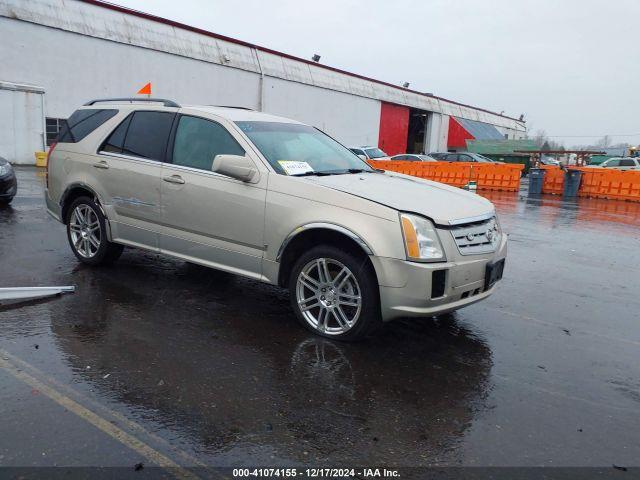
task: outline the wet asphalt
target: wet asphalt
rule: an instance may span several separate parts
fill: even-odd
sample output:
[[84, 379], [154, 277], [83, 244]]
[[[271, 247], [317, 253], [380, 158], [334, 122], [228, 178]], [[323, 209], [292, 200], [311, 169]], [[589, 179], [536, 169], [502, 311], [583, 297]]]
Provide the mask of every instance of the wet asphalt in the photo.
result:
[[42, 199], [43, 175], [34, 168], [18, 168], [19, 193], [11, 207], [0, 209], [0, 286], [77, 285], [77, 292], [57, 298], [0, 306], [0, 466], [150, 466], [169, 461], [179, 466], [275, 466], [294, 465], [339, 466], [640, 466], [640, 204], [590, 199], [566, 201], [554, 196], [531, 198], [524, 193], [489, 192], [511, 241], [505, 277], [491, 298], [443, 318], [391, 322], [374, 338], [358, 344], [337, 343], [312, 336], [296, 324], [284, 290], [130, 248], [113, 267], [89, 268], [78, 263], [67, 245], [64, 227], [47, 216]]

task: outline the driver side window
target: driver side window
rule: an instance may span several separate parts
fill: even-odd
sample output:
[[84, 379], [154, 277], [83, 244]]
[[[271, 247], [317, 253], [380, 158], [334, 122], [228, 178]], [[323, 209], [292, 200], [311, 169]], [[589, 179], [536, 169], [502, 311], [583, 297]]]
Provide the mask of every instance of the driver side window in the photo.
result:
[[214, 157], [220, 154], [244, 155], [245, 151], [222, 125], [212, 121], [196, 117], [182, 116], [179, 121], [175, 136], [172, 164], [179, 165], [210, 171], [212, 168]]

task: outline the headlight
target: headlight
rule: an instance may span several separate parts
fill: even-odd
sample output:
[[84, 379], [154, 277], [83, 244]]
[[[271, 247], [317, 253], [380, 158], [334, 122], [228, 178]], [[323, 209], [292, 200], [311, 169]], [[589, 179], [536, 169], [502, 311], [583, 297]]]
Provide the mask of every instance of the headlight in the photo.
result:
[[431, 221], [425, 218], [415, 215], [403, 213], [400, 215], [407, 256], [409, 260], [428, 261], [432, 261], [445, 260], [444, 251]]
[[12, 170], [11, 164], [7, 163], [6, 164], [0, 165], [0, 176], [3, 176], [9, 174]]

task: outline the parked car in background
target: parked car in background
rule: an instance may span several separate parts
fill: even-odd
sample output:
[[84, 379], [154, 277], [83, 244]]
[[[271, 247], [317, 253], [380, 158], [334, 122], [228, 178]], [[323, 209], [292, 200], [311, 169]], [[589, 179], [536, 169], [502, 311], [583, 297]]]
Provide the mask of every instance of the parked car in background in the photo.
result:
[[4, 158], [0, 157], [0, 205], [8, 205], [13, 199], [17, 191], [17, 180], [12, 165]]
[[416, 161], [433, 162], [437, 160], [427, 155], [419, 154], [399, 154], [401, 155], [396, 155], [389, 158], [389, 160], [408, 161]]
[[559, 161], [552, 157], [547, 155], [541, 155], [540, 162], [542, 165], [553, 166], [560, 166], [561, 164]]
[[350, 147], [349, 149], [354, 153], [364, 160], [382, 160], [389, 159], [389, 156], [383, 151], [377, 147], [369, 146], [362, 146], [360, 147]]
[[627, 170], [640, 170], [640, 158], [634, 157], [614, 157], [604, 162], [599, 165], [589, 165], [595, 168], [606, 168], [626, 171]]
[[466, 152], [451, 153], [447, 152], [438, 152], [434, 153], [429, 153], [428, 155], [433, 158], [439, 161], [458, 162], [467, 162], [490, 163], [504, 163], [502, 162], [498, 162], [486, 157], [476, 153]]
[[181, 106], [170, 100], [94, 100], [72, 114], [56, 145], [50, 151], [45, 198], [49, 213], [65, 225], [70, 248], [80, 262], [93, 266], [117, 260], [126, 244], [289, 289], [292, 308], [301, 324], [318, 335], [351, 341], [369, 334], [385, 321], [400, 317], [429, 317], [457, 310], [490, 296], [502, 276], [507, 250], [507, 236], [503, 234], [493, 204], [485, 198], [451, 186], [372, 168], [322, 131], [293, 120], [244, 109], [206, 106]]

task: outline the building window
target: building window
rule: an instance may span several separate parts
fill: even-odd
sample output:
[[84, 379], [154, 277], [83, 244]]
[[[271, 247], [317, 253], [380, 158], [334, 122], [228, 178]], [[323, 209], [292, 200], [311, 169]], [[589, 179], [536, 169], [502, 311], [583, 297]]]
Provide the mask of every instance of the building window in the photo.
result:
[[60, 131], [63, 127], [66, 122], [66, 119], [56, 118], [46, 118], [46, 145], [51, 146], [56, 140]]

